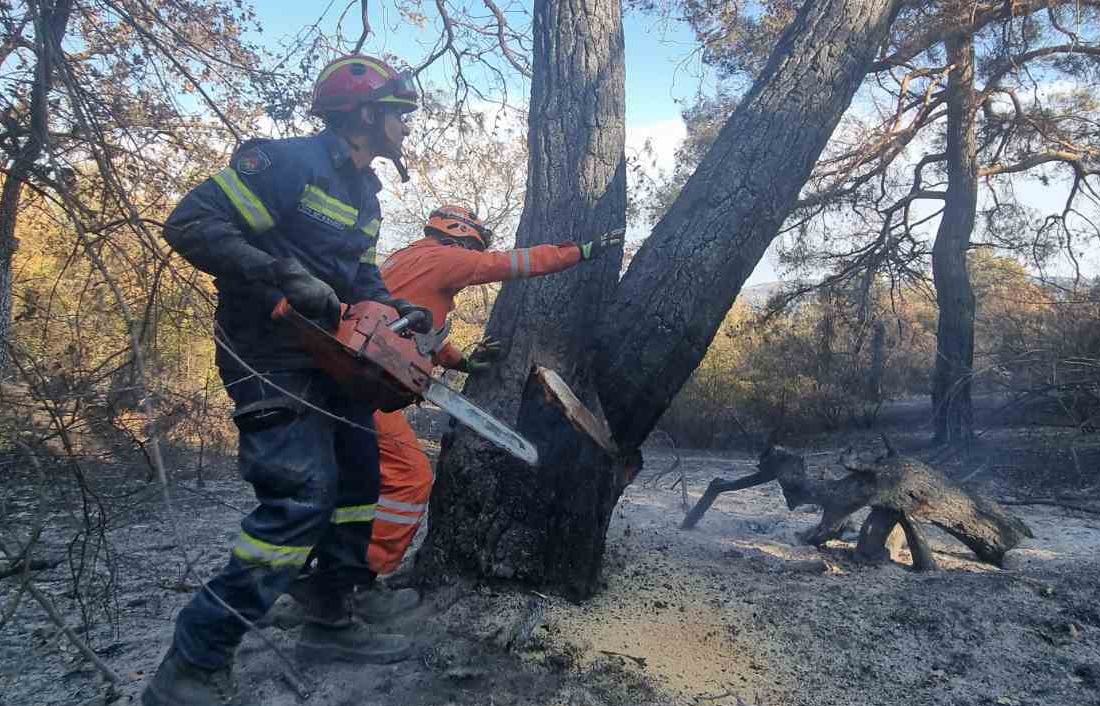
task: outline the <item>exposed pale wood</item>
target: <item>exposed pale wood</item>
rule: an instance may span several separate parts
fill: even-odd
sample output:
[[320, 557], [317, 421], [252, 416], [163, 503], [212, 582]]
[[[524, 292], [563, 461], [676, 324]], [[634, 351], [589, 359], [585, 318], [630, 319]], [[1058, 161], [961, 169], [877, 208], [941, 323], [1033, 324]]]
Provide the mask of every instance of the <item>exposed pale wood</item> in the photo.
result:
[[617, 455], [618, 450], [605, 423], [588, 409], [577, 397], [561, 377], [555, 371], [538, 365], [535, 370], [535, 375], [545, 390], [547, 401], [559, 408], [567, 420], [577, 431], [586, 435], [610, 455]]

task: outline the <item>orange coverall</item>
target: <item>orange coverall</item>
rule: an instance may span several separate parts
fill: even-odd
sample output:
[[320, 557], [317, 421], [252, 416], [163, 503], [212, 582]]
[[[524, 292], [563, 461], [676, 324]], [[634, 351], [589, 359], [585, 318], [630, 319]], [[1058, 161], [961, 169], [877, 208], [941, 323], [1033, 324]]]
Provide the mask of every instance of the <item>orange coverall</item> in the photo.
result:
[[[391, 255], [381, 267], [384, 282], [393, 296], [430, 309], [436, 326], [441, 326], [455, 306], [454, 298], [465, 286], [550, 274], [568, 269], [582, 261], [580, 248], [574, 244], [537, 246], [506, 251], [473, 251], [454, 245], [445, 245], [433, 237], [427, 237]], [[402, 411], [388, 413], [376, 412], [374, 417], [380, 453], [381, 487], [368, 554], [370, 569], [378, 574], [391, 573], [397, 569], [415, 534], [427, 506], [434, 477], [430, 463]], [[436, 355], [435, 363], [447, 368], [457, 368], [463, 357], [462, 351], [448, 342]]]

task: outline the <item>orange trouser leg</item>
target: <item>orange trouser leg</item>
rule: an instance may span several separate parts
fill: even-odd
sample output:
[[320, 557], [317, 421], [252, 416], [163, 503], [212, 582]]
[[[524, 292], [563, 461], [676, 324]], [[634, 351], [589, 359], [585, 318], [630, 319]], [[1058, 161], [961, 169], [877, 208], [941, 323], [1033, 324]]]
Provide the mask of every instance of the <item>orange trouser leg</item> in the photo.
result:
[[397, 569], [419, 526], [429, 499], [434, 477], [429, 459], [421, 448], [414, 432], [402, 411], [390, 413], [376, 412], [374, 416], [380, 454], [381, 484], [379, 497], [368, 554], [368, 562], [371, 570], [378, 574], [391, 573]]

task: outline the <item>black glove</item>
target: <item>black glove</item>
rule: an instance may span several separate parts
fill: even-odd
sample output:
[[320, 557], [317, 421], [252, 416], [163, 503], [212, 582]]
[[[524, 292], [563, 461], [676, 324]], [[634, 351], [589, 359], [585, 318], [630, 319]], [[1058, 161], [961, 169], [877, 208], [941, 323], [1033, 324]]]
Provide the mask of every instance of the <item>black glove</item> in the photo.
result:
[[425, 334], [430, 333], [433, 328], [433, 317], [432, 313], [429, 309], [413, 304], [407, 300], [394, 298], [383, 302], [395, 309], [400, 317], [410, 317], [410, 323], [409, 328], [416, 333]]
[[316, 321], [328, 330], [337, 329], [341, 314], [341, 307], [339, 299], [332, 287], [320, 279], [310, 274], [303, 266], [293, 259], [281, 259], [272, 264], [272, 268], [274, 281], [292, 307], [299, 313], [308, 318]]
[[625, 231], [625, 228], [618, 228], [603, 234], [591, 241], [579, 244], [582, 256], [582, 260], [590, 260], [598, 256], [608, 249], [616, 247], [622, 244]]
[[486, 337], [476, 345], [472, 352], [464, 356], [458, 367], [460, 371], [468, 373], [478, 373], [488, 370], [500, 356], [502, 351], [502, 344], [491, 337]]

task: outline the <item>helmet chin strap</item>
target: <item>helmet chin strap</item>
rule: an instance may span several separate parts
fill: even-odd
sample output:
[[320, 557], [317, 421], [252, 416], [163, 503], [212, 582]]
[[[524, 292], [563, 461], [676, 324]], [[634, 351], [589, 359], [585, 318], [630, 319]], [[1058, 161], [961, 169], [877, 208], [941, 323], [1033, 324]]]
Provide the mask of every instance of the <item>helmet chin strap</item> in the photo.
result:
[[391, 161], [398, 173], [400, 179], [402, 183], [406, 183], [410, 180], [410, 176], [406, 167], [399, 149], [395, 150], [390, 149], [391, 145], [385, 133], [384, 124], [384, 119], [382, 120], [376, 120], [371, 126], [371, 139], [380, 145], [385, 145], [385, 148], [378, 152], [379, 156]]
[[[391, 150], [389, 141], [385, 133], [383, 124], [377, 121], [372, 123], [360, 123], [362, 127], [366, 127], [368, 137], [372, 144], [386, 145], [386, 147], [376, 152], [377, 156], [390, 160], [396, 169], [402, 183], [410, 182], [410, 176], [399, 150]], [[353, 140], [348, 140], [353, 149], [357, 151], [365, 148]]]
[[401, 182], [404, 183], [410, 181], [410, 177], [406, 167], [404, 164], [403, 159], [400, 155], [393, 156], [389, 155], [385, 155], [392, 163], [398, 172]]

